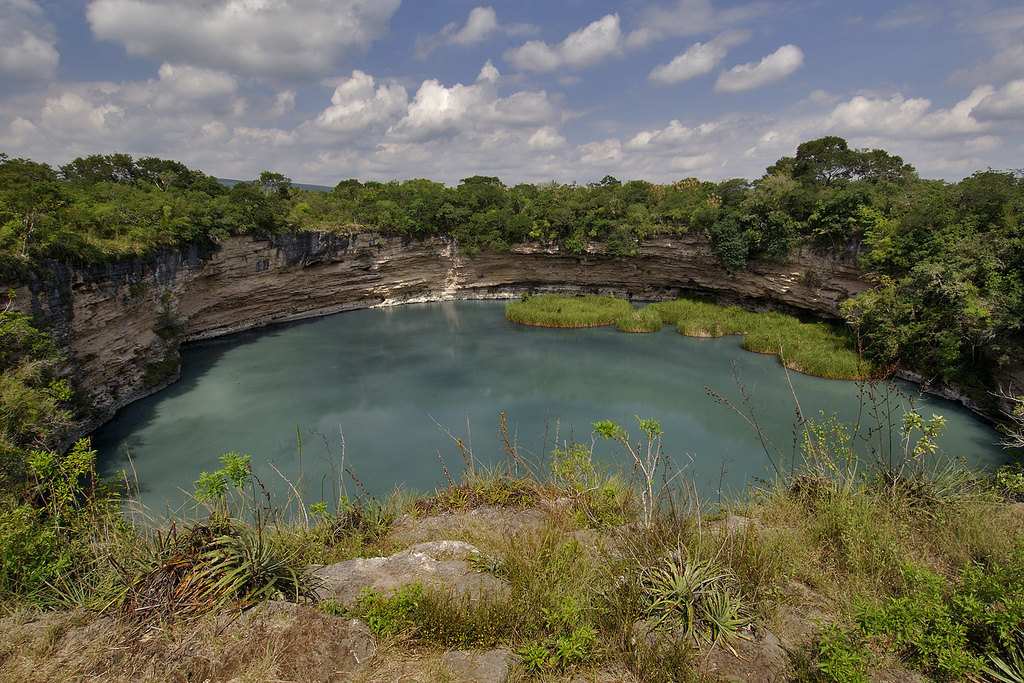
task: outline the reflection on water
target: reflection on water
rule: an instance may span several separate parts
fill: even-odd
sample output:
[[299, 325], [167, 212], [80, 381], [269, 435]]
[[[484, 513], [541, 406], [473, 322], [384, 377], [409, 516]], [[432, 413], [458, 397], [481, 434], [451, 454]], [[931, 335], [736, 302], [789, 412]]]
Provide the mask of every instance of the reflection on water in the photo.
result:
[[[787, 456], [794, 452], [795, 391], [805, 415], [836, 414], [851, 423], [864, 413], [858, 384], [791, 374], [793, 391], [775, 358], [741, 351], [738, 338], [690, 339], [668, 327], [656, 334], [632, 335], [605, 328], [561, 330], [512, 325], [503, 319], [503, 302], [470, 300], [355, 311], [198, 344], [183, 351], [182, 380], [154, 396], [129, 406], [93, 437], [105, 474], [128, 468], [138, 480], [143, 501], [152, 508], [180, 499], [202, 472], [219, 468], [219, 455], [231, 451], [250, 454], [262, 481], [287, 487], [268, 462], [296, 484], [300, 475], [313, 500], [330, 491], [342, 458], [370, 491], [380, 495], [400, 483], [424, 492], [444, 481], [439, 455], [452, 471], [462, 468], [462, 456], [446, 430], [470, 443], [477, 459], [504, 463], [504, 447], [498, 432], [498, 414], [505, 411], [510, 432], [521, 452], [536, 460], [548, 459], [556, 441], [591, 442], [592, 422], [612, 418], [637, 436], [636, 416], [661, 420], [664, 450], [678, 462], [690, 464], [700, 487], [739, 492], [753, 478], [768, 475], [769, 462], [755, 434], [739, 416], [709, 398], [707, 388], [741, 406], [735, 374], [750, 393], [756, 420]], [[975, 466], [1002, 462], [1004, 455], [993, 443], [998, 435], [957, 405], [932, 397], [916, 397], [912, 400], [925, 417], [938, 412], [950, 421], [940, 445]], [[887, 391], [888, 405], [897, 421], [906, 409], [907, 399]], [[595, 444], [596, 458], [611, 462], [621, 456], [607, 441]], [[897, 391], [913, 394], [912, 386], [900, 384]], [[296, 429], [304, 442], [300, 458]]]

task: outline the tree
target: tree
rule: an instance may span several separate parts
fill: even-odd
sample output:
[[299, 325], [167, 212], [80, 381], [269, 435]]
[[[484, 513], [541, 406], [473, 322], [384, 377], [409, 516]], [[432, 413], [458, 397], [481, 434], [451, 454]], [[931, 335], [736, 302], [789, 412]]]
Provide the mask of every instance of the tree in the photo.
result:
[[282, 174], [269, 171], [263, 171], [257, 181], [253, 184], [262, 189], [265, 194], [274, 194], [283, 199], [289, 199], [292, 185], [292, 180]]
[[129, 154], [121, 153], [115, 153], [108, 155], [92, 155], [85, 157], [79, 157], [68, 163], [59, 167], [62, 178], [69, 181], [87, 184], [93, 184], [105, 182], [114, 183], [131, 184], [135, 182], [138, 176], [138, 170], [133, 159]]
[[47, 165], [20, 158], [11, 159], [5, 155], [0, 155], [0, 248], [15, 247], [22, 258], [27, 257], [33, 242], [38, 240], [40, 230], [54, 221], [50, 214], [62, 203], [62, 195], [56, 173]]
[[792, 164], [792, 178], [807, 184], [830, 185], [852, 177], [857, 155], [849, 148], [845, 139], [835, 136], [827, 136], [818, 139], [802, 143], [798, 146], [796, 155]]

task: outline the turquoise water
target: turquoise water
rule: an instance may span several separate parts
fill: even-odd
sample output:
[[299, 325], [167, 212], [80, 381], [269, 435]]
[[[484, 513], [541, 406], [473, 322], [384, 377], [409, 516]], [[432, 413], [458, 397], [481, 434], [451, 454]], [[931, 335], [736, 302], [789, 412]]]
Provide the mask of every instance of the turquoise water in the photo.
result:
[[[446, 482], [439, 455], [455, 477], [464, 461], [450, 434], [464, 439], [478, 460], [505, 463], [505, 452], [499, 429], [499, 413], [506, 413], [509, 434], [523, 455], [545, 466], [555, 445], [570, 439], [590, 444], [593, 421], [612, 419], [627, 428], [634, 440], [641, 434], [634, 416], [661, 420], [663, 448], [709, 496], [740, 493], [754, 478], [771, 476], [772, 467], [755, 433], [744, 420], [709, 397], [706, 387], [741, 406], [736, 374], [749, 392], [756, 420], [787, 457], [794, 453], [795, 393], [806, 416], [836, 412], [844, 421], [869, 423], [857, 382], [825, 380], [790, 372], [792, 391], [774, 357], [743, 352], [739, 338], [691, 339], [666, 326], [660, 333], [635, 335], [617, 332], [613, 327], [565, 330], [519, 326], [504, 321], [504, 302], [468, 300], [355, 311], [196, 344], [183, 350], [182, 379], [162, 392], [129, 406], [93, 437], [104, 474], [126, 469], [150, 509], [180, 504], [201, 472], [218, 469], [221, 454], [232, 451], [251, 455], [255, 471], [267, 487], [282, 492], [301, 481], [309, 499], [333, 501], [332, 491], [342, 482], [350, 496], [360, 493], [349, 477], [337, 478], [343, 460], [369, 492], [380, 495], [400, 483], [421, 492]], [[977, 467], [1001, 463], [1006, 456], [994, 443], [998, 435], [959, 406], [937, 398], [915, 396], [913, 401], [926, 418], [938, 413], [950, 422], [939, 445]], [[912, 386], [903, 384], [884, 393], [897, 420], [903, 414]], [[595, 443], [595, 456], [602, 461], [624, 463], [623, 456], [609, 441]]]

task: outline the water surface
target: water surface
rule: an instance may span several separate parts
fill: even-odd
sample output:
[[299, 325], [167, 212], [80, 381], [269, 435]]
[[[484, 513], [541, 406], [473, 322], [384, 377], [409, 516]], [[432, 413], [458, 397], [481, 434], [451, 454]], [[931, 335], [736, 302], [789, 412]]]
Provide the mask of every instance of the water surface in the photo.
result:
[[[570, 439], [590, 444], [593, 422], [609, 418], [625, 426], [635, 440], [641, 434], [634, 416], [661, 420], [665, 452], [688, 467], [706, 495], [741, 492], [753, 478], [770, 476], [772, 466], [755, 433], [744, 420], [709, 397], [706, 387], [741, 406], [736, 374], [751, 395], [756, 420], [787, 456], [793, 454], [794, 391], [806, 415], [837, 413], [843, 421], [868, 423], [858, 384], [790, 373], [792, 390], [775, 358], [742, 351], [739, 338], [695, 339], [678, 335], [672, 326], [653, 334], [624, 334], [611, 327], [570, 330], [526, 327], [505, 322], [503, 302], [468, 300], [355, 311], [192, 345], [182, 350], [182, 379], [164, 391], [129, 406], [93, 437], [104, 474], [127, 468], [150, 508], [179, 504], [202, 471], [216, 470], [221, 454], [232, 451], [251, 455], [257, 473], [269, 488], [287, 489], [283, 476], [297, 485], [300, 475], [310, 499], [331, 500], [342, 458], [367, 490], [380, 495], [399, 483], [424, 492], [446, 481], [438, 455], [456, 477], [464, 461], [450, 434], [462, 438], [480, 460], [505, 463], [505, 450], [499, 431], [499, 412], [505, 412], [510, 436], [524, 455], [546, 463], [555, 444]], [[948, 452], [980, 466], [1003, 462], [1005, 454], [993, 444], [998, 435], [961, 407], [938, 398], [916, 396], [914, 402], [926, 418], [937, 412], [950, 421], [940, 445]], [[595, 457], [608, 462], [625, 462], [610, 442], [596, 443]], [[897, 419], [905, 410], [887, 393]], [[350, 496], [359, 492], [350, 480], [345, 483]], [[913, 395], [910, 384], [898, 388]]]

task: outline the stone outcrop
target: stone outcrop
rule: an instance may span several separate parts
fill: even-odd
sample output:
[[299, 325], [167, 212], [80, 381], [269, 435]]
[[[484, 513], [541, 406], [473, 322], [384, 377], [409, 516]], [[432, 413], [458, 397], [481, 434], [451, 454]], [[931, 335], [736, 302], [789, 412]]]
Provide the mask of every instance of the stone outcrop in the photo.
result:
[[383, 594], [419, 581], [425, 589], [450, 592], [456, 598], [467, 598], [474, 602], [485, 596], [506, 595], [510, 589], [505, 582], [488, 573], [475, 571], [468, 562], [471, 556], [478, 553], [476, 547], [461, 541], [441, 540], [418, 544], [389, 557], [358, 558], [314, 569], [311, 575], [318, 585], [315, 590], [318, 600], [331, 600], [348, 608], [354, 607], [367, 589]]
[[15, 307], [52, 326], [80, 392], [92, 408], [82, 427], [87, 432], [111, 417], [120, 408], [167, 385], [178, 377], [178, 344], [283, 322], [360, 308], [433, 300], [514, 297], [527, 291], [612, 294], [647, 300], [671, 299], [683, 293], [709, 294], [724, 302], [742, 304], [757, 309], [779, 308], [835, 318], [840, 301], [867, 288], [852, 262], [802, 251], [785, 264], [753, 263], [745, 270], [729, 274], [718, 262], [709, 239], [700, 233], [646, 241], [640, 254], [622, 260], [602, 254], [600, 244], [581, 254], [569, 254], [555, 245], [523, 244], [504, 252], [484, 251], [468, 255], [446, 238], [413, 241], [367, 234], [342, 235], [310, 233], [267, 238], [230, 237], [214, 249], [192, 248], [151, 258], [77, 270], [55, 263], [53, 277], [36, 278], [16, 291]]

